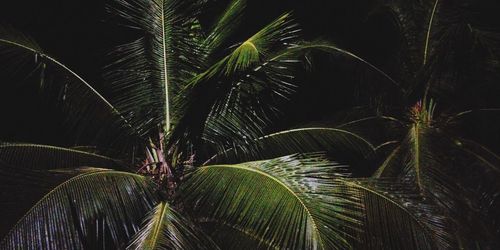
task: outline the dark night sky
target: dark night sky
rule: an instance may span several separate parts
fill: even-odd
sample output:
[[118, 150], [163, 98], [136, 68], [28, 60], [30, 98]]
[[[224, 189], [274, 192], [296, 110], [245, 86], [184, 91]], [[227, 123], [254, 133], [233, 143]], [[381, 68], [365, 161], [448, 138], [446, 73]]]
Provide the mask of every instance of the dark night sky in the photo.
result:
[[[45, 50], [72, 68], [90, 82], [102, 83], [101, 75], [106, 55], [114, 45], [130, 41], [137, 35], [130, 31], [110, 23], [105, 12], [105, 0], [3, 0], [0, 6], [0, 24], [8, 24], [34, 37]], [[361, 55], [383, 68], [389, 63], [385, 54], [391, 52], [399, 42], [390, 19], [379, 18], [371, 19], [367, 23], [367, 17], [374, 0], [283, 0], [277, 1], [249, 0], [248, 10], [239, 32], [242, 37], [251, 33], [285, 11], [292, 10], [304, 31], [304, 38], [309, 39], [320, 38], [335, 42], [339, 46]], [[7, 91], [0, 93], [0, 110], [8, 120], [2, 124], [0, 139], [5, 140], [27, 141], [49, 143], [66, 143], [63, 135], [57, 110], [40, 104], [44, 102], [32, 91], [23, 90], [16, 90], [15, 94]], [[315, 65], [320, 74], [307, 80], [308, 89], [301, 92], [290, 113], [292, 118], [288, 123], [295, 124], [306, 121], [325, 119], [335, 111], [352, 106], [355, 102], [356, 89], [351, 81], [357, 72], [342, 67], [343, 60], [339, 60], [334, 68], [319, 63]], [[496, 16], [495, 9], [486, 4], [484, 10], [485, 15]], [[14, 85], [19, 83], [3, 80], [2, 85]], [[330, 78], [331, 74], [337, 74], [334, 81]], [[206, 20], [210, 19], [213, 14], [207, 15]]]

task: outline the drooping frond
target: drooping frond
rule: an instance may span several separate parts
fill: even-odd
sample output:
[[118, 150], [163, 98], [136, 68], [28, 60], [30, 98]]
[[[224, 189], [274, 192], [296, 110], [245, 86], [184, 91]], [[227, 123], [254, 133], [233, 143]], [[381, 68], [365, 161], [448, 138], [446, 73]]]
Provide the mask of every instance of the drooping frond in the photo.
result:
[[[131, 123], [140, 128], [141, 134], [145, 135], [158, 132], [158, 129], [169, 131], [172, 124], [177, 122], [179, 115], [176, 110], [183, 98], [175, 98], [194, 73], [200, 71], [205, 53], [203, 49], [200, 31], [201, 27], [197, 19], [201, 7], [194, 1], [166, 0], [130, 0], [116, 0], [111, 6], [110, 11], [120, 17], [125, 25], [140, 30], [143, 35], [137, 40], [120, 46], [112, 53], [115, 59], [107, 68], [106, 78], [110, 81], [110, 87], [113, 93], [113, 102]], [[157, 128], [160, 123], [163, 128]]]
[[294, 155], [257, 162], [250, 162], [233, 165], [214, 165], [198, 168], [181, 188], [179, 199], [192, 208], [193, 214], [200, 218], [214, 219], [229, 225], [235, 226], [241, 230], [258, 238], [276, 248], [285, 249], [344, 249], [349, 247], [348, 239], [353, 236], [348, 233], [359, 229], [359, 220], [361, 215], [359, 193], [355, 190], [346, 188], [339, 179], [346, 176], [343, 167], [328, 161], [317, 155]]
[[67, 66], [45, 52], [40, 47], [35, 41], [22, 33], [11, 29], [0, 28], [0, 59], [3, 65], [9, 65], [3, 69], [14, 73], [24, 67], [31, 69], [29, 75], [37, 77], [39, 82], [38, 88], [42, 89], [47, 96], [54, 97], [51, 101], [60, 106], [65, 110], [67, 126], [76, 138], [75, 140], [102, 146], [104, 144], [112, 148], [116, 146], [121, 150], [127, 145], [128, 139], [135, 137], [135, 130], [119, 112], [100, 92]]
[[32, 144], [14, 143], [0, 143], [0, 161], [13, 166], [24, 167], [32, 169], [42, 170], [64, 168], [70, 168], [86, 166], [90, 166], [107, 168], [120, 167], [124, 167], [124, 163], [114, 159], [101, 155], [76, 149], [67, 148], [45, 145]]
[[365, 213], [363, 223], [363, 232], [359, 234], [359, 241], [354, 243], [356, 248], [371, 249], [455, 249], [456, 245], [455, 233], [452, 222], [440, 208], [440, 207], [421, 196], [420, 191], [406, 184], [397, 182], [389, 179], [381, 179], [377, 180], [347, 180], [345, 185], [360, 190], [364, 204], [364, 209]]
[[58, 249], [77, 249], [114, 248], [123, 248], [138, 229], [142, 217], [156, 202], [156, 198], [153, 192], [154, 188], [147, 178], [130, 173], [104, 170], [89, 170], [64, 181], [55, 187], [47, 193], [21, 218], [0, 243], [0, 247], [6, 249], [20, 248], [27, 249], [37, 248]]
[[382, 70], [365, 59], [347, 50], [341, 48], [330, 42], [320, 41], [316, 41], [314, 42], [304, 43], [289, 50], [284, 53], [291, 54], [295, 53], [299, 51], [317, 50], [329, 53], [329, 54], [345, 56], [346, 57], [352, 59], [357, 62], [361, 63], [368, 68], [378, 73], [389, 82], [399, 87], [399, 83], [394, 80], [390, 75], [386, 73]]
[[129, 245], [128, 244], [127, 249], [182, 249], [218, 249], [209, 238], [206, 237], [203, 231], [195, 228], [193, 224], [177, 212], [166, 202], [161, 202], [149, 213], [142, 228], [136, 234]]
[[226, 9], [222, 14], [216, 21], [213, 26], [210, 30], [210, 32], [204, 42], [204, 46], [209, 54], [220, 47], [226, 40], [235, 30], [240, 22], [244, 10], [247, 4], [247, 0], [232, 0], [228, 5]]
[[291, 129], [270, 134], [257, 139], [252, 143], [244, 145], [238, 145], [234, 148], [226, 150], [221, 149], [220, 153], [212, 158], [208, 163], [215, 162], [222, 162], [226, 163], [233, 162], [239, 162], [277, 157], [288, 155], [295, 153], [307, 153], [323, 151], [348, 152], [355, 152], [360, 156], [368, 157], [375, 152], [375, 147], [368, 141], [362, 137], [348, 130], [339, 128], [317, 127], [307, 127], [303, 128]]

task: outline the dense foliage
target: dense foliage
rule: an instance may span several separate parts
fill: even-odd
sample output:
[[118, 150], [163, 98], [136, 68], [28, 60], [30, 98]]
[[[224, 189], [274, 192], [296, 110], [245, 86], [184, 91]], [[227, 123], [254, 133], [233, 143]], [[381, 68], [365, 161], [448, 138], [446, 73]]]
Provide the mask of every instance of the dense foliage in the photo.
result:
[[[66, 144], [50, 145], [22, 142], [25, 138], [0, 143], [0, 183], [1, 249], [411, 249], [495, 249], [500, 247], [500, 180], [498, 83], [500, 79], [500, 29], [487, 18], [488, 3], [469, 0], [374, 0], [366, 4], [361, 27], [366, 41], [340, 46], [329, 39], [303, 39], [304, 32], [289, 11], [262, 25], [244, 23], [249, 2], [242, 0], [221, 1], [199, 0], [110, 0], [107, 6], [108, 20], [131, 37], [107, 55], [100, 83], [88, 81], [72, 68], [44, 49], [30, 36], [7, 25], [0, 27], [1, 90], [7, 96], [32, 91], [60, 114]], [[336, 87], [334, 93], [321, 93], [311, 82], [325, 80]], [[339, 105], [316, 107], [312, 105], [327, 96], [341, 100]], [[307, 113], [309, 108], [314, 109], [313, 120], [297, 113]], [[377, 37], [377, 30], [387, 29], [383, 38]], [[8, 124], [9, 115], [1, 115]]]

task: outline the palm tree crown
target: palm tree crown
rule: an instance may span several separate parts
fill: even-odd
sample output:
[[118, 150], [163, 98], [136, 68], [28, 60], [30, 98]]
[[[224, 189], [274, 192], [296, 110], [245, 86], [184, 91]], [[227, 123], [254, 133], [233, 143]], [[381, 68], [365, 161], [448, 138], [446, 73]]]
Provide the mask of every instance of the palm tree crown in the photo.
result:
[[[43, 95], [53, 98], [64, 114], [65, 124], [76, 145], [84, 142], [92, 145], [69, 147], [7, 142], [0, 144], [0, 177], [2, 216], [6, 221], [0, 232], [2, 249], [235, 249], [350, 249], [472, 249], [493, 248], [498, 245], [499, 156], [492, 150], [464, 135], [461, 121], [470, 116], [495, 114], [499, 109], [476, 105], [464, 110], [451, 104], [453, 99], [462, 96], [469, 81], [461, 76], [475, 77], [482, 72], [468, 65], [471, 61], [498, 70], [498, 34], [482, 28], [470, 15], [473, 4], [466, 0], [455, 3], [448, 1], [377, 1], [368, 18], [390, 17], [398, 31], [401, 42], [392, 65], [377, 66], [369, 61], [330, 42], [301, 40], [301, 30], [290, 13], [283, 14], [235, 44], [234, 38], [248, 3], [244, 0], [231, 0], [209, 26], [200, 19], [212, 2], [205, 0], [112, 0], [107, 7], [113, 21], [140, 34], [138, 38], [118, 46], [110, 53], [103, 77], [105, 84], [99, 85], [87, 81], [75, 71], [45, 51], [29, 36], [10, 28], [0, 28], [0, 60], [7, 62], [4, 72], [13, 77], [21, 75], [36, 81]], [[300, 88], [305, 68], [311, 68], [318, 53], [345, 58], [349, 67], [361, 68], [359, 72], [382, 83], [382, 91], [367, 86], [367, 100], [359, 100], [366, 109], [352, 108], [347, 116], [277, 130], [273, 125], [284, 116], [283, 110]], [[360, 174], [345, 164], [358, 165], [351, 157], [362, 163], [366, 173]]]

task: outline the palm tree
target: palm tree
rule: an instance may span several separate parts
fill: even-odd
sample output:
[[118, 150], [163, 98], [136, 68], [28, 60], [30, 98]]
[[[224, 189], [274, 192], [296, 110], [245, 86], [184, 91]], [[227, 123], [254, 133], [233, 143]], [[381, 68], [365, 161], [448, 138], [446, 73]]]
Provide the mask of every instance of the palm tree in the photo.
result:
[[[299, 40], [299, 29], [289, 14], [284, 14], [243, 41], [231, 46], [231, 39], [247, 3], [243, 0], [232, 0], [212, 27], [203, 26], [198, 17], [206, 5], [206, 1], [114, 0], [109, 9], [120, 23], [143, 34], [139, 39], [117, 47], [111, 56], [112, 63], [106, 67], [106, 86], [91, 85], [70, 68], [45, 52], [28, 36], [10, 29], [0, 30], [0, 54], [14, 66], [5, 70], [27, 69], [28, 76], [36, 76], [43, 92], [56, 100], [65, 112], [68, 127], [75, 135], [75, 145], [82, 141], [91, 143], [92, 147], [63, 147], [22, 143], [5, 143], [0, 145], [0, 167], [2, 215], [9, 230], [0, 245], [4, 249], [62, 248], [201, 249], [234, 248], [343, 249], [347, 248], [428, 249], [494, 245], [494, 225], [496, 200], [495, 176], [484, 187], [476, 181], [484, 174], [464, 176], [470, 169], [465, 168], [450, 175], [436, 152], [450, 152], [430, 140], [445, 127], [435, 125], [433, 99], [438, 97], [429, 79], [423, 87], [412, 84], [421, 77], [431, 79], [444, 70], [434, 70], [440, 65], [438, 48], [442, 41], [430, 42], [441, 3], [417, 5], [426, 15], [422, 68], [394, 79], [361, 57], [326, 42], [306, 42]], [[394, 85], [410, 100], [424, 100], [412, 108], [408, 120], [378, 114], [330, 126], [303, 126], [275, 132], [271, 126], [280, 116], [280, 111], [297, 87], [296, 73], [311, 50], [318, 50], [349, 58]], [[355, 152], [372, 162], [388, 148], [390, 153], [370, 178], [351, 178], [347, 166], [332, 161], [329, 156], [316, 151]], [[490, 171], [497, 171], [496, 155], [481, 145], [452, 137], [453, 150], [465, 152]], [[377, 145], [362, 129], [371, 121], [388, 121], [396, 136]], [[470, 236], [460, 226], [480, 218], [474, 227], [493, 233], [485, 240]], [[390, 1], [386, 6], [401, 19], [405, 16], [398, 3]], [[449, 117], [443, 123], [447, 125], [473, 110]], [[480, 204], [480, 212], [472, 211], [475, 200]], [[405, 19], [400, 23], [409, 24], [413, 19]], [[471, 211], [462, 217], [461, 211]]]

